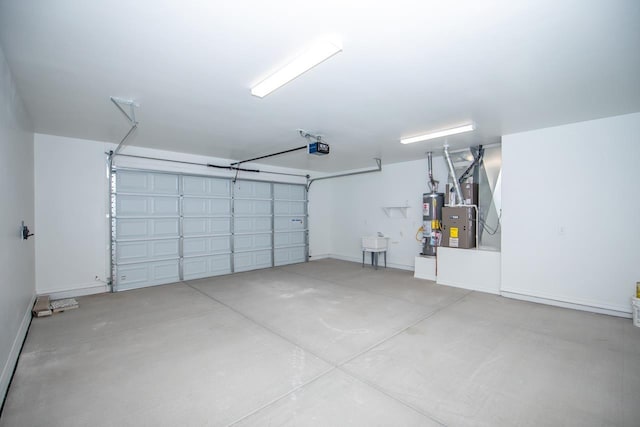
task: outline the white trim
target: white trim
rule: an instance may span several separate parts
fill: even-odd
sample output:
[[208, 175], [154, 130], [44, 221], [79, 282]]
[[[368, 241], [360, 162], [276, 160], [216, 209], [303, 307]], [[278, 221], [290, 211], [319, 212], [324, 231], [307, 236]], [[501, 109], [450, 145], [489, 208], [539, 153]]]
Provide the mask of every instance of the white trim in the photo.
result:
[[330, 258], [330, 254], [325, 253], [325, 254], [310, 255], [309, 260], [309, 261], [313, 261], [317, 260]]
[[606, 307], [601, 304], [597, 305], [590, 303], [571, 301], [557, 297], [549, 296], [538, 296], [529, 294], [525, 294], [517, 291], [503, 290], [499, 293], [504, 297], [539, 303], [560, 307], [614, 316], [628, 318], [632, 317], [631, 308], [611, 306]]
[[462, 284], [454, 282], [440, 279], [437, 276], [436, 281], [437, 285], [449, 286], [468, 290], [487, 293], [496, 295], [500, 295], [500, 291], [495, 288], [490, 288], [482, 287], [466, 284]]
[[45, 293], [41, 293], [38, 295], [48, 295], [52, 299], [59, 299], [77, 297], [96, 294], [108, 292], [111, 290], [108, 285], [104, 283], [90, 283], [78, 287], [70, 288], [55, 289]]
[[9, 356], [3, 368], [1, 377], [0, 378], [0, 393], [1, 397], [0, 402], [3, 402], [6, 397], [11, 379], [20, 354], [20, 351], [25, 340], [32, 316], [32, 310], [36, 297], [34, 294], [30, 299], [30, 303], [27, 305], [26, 310], [21, 323], [14, 340]]

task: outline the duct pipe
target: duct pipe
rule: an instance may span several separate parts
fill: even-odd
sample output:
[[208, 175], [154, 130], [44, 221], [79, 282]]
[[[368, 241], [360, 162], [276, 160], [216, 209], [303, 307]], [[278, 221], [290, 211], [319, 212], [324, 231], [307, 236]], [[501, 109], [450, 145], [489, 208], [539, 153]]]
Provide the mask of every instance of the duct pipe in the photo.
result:
[[444, 148], [444, 152], [447, 163], [449, 170], [449, 172], [453, 180], [453, 183], [456, 195], [456, 205], [464, 205], [464, 199], [463, 199], [459, 181], [458, 180], [455, 174], [455, 170], [448, 150], [449, 146], [446, 142], [443, 148]]
[[432, 156], [432, 152], [428, 152], [427, 154], [428, 164], [428, 170], [429, 184], [430, 192], [433, 193], [437, 192], [437, 188], [438, 182], [434, 180], [433, 175]]

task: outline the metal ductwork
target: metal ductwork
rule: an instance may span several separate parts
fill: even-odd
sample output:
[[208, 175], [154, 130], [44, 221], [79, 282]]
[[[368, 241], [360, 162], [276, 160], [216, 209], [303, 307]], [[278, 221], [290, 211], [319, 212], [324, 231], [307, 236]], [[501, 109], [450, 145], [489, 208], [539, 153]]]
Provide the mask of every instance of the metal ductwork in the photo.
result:
[[456, 176], [454, 167], [448, 150], [449, 146], [446, 142], [443, 147], [444, 153], [449, 171], [450, 176], [452, 177], [454, 188], [456, 195], [456, 201], [458, 205], [464, 205], [464, 200], [462, 196], [462, 190], [461, 192], [460, 184]]

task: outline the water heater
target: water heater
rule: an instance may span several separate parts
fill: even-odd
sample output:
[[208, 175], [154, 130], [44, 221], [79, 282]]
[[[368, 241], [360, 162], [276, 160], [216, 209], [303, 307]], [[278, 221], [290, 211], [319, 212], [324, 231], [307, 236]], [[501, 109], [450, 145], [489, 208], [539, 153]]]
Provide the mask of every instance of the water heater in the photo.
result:
[[423, 248], [422, 255], [431, 256], [435, 256], [437, 246], [440, 246], [442, 238], [441, 228], [442, 212], [442, 208], [444, 204], [444, 194], [433, 192], [423, 194]]

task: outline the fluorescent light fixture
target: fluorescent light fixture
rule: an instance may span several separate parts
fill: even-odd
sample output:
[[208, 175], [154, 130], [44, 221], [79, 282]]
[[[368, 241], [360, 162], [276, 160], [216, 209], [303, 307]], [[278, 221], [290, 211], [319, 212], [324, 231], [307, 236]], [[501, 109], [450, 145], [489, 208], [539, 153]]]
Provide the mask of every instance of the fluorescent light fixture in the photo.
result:
[[441, 137], [462, 133], [472, 131], [476, 128], [473, 123], [462, 126], [433, 132], [408, 138], [404, 138], [399, 141], [403, 144], [409, 144]]
[[265, 96], [294, 79], [327, 59], [338, 53], [342, 50], [342, 46], [339, 42], [326, 40], [317, 43], [303, 53], [291, 62], [255, 86], [251, 90], [251, 94], [261, 98]]

